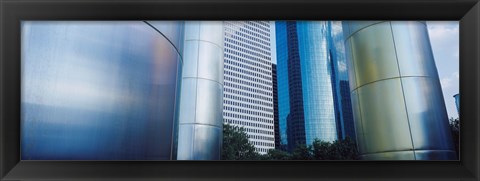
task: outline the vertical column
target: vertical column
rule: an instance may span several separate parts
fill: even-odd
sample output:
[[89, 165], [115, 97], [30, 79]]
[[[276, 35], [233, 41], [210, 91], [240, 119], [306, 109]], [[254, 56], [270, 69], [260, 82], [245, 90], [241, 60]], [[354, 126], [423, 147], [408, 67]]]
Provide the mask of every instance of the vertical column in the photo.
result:
[[182, 72], [182, 82], [179, 114], [178, 118], [179, 122], [178, 146], [177, 157], [178, 160], [216, 160], [220, 159], [222, 141], [223, 121], [223, 51], [223, 26], [222, 22], [207, 21], [187, 21], [185, 25], [184, 60], [184, 64]]
[[446, 110], [426, 26], [425, 22], [392, 22], [357, 21], [353, 22], [343, 22], [343, 26], [349, 71], [351, 91], [358, 147], [362, 158], [370, 160], [432, 160], [452, 159], [456, 158], [449, 130]]

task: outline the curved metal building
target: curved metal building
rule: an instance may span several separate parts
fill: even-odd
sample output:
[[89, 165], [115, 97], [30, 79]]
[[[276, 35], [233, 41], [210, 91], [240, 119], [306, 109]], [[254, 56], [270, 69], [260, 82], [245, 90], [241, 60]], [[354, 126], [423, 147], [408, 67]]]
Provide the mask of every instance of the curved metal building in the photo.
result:
[[439, 79], [433, 56], [425, 22], [396, 22], [354, 21], [343, 23], [350, 80], [350, 86], [358, 146], [362, 158], [368, 160], [441, 160], [456, 159], [456, 155], [451, 138], [446, 110]]
[[184, 22], [102, 22], [98, 21], [92, 22], [27, 21], [22, 23], [22, 83], [21, 152], [22, 160], [172, 160], [175, 152], [173, 147], [176, 104], [178, 98], [180, 70], [182, 66], [183, 32]]
[[184, 66], [182, 72], [182, 86], [179, 111], [180, 111], [179, 118], [178, 151], [177, 160], [216, 160], [220, 159], [222, 145], [223, 125], [223, 57], [223, 23], [212, 21], [189, 21], [185, 23]]

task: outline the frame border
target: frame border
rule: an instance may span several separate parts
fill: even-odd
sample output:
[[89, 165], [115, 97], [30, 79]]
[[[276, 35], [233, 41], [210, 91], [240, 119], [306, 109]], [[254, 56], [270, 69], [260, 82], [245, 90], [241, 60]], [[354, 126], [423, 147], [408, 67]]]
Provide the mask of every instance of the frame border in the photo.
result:
[[[479, 180], [480, 176], [479, 158], [480, 154], [479, 145], [479, 86], [480, 14], [480, 0], [392, 0], [388, 1], [376, 0], [221, 0], [142, 0], [138, 1], [128, 0], [36, 0], [0, 0], [0, 180], [14, 180], [69, 179], [73, 180], [98, 179], [117, 179], [147, 180], [154, 179], [177, 180], [316, 180], [320, 179], [335, 180]], [[273, 20], [277, 19], [288, 20], [377, 20], [381, 19], [396, 20], [460, 20], [460, 84], [462, 125], [461, 123], [460, 161], [239, 161], [20, 161], [20, 58], [20, 21], [25, 20], [155, 20], [167, 20], [239, 20], [252, 19]]]

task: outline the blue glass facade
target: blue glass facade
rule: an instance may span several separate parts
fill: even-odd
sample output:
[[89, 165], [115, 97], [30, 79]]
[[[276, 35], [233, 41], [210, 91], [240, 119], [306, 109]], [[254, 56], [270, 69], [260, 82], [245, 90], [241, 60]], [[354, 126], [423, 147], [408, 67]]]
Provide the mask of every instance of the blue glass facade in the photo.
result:
[[347, 137], [353, 138], [351, 139], [356, 140], [355, 130], [351, 100], [349, 84], [349, 80], [346, 60], [345, 53], [344, 38], [343, 34], [342, 25], [340, 21], [328, 21], [328, 33], [329, 45], [328, 47], [330, 55], [330, 63], [332, 74], [332, 82], [334, 90], [335, 111], [337, 123], [337, 129], [338, 137], [344, 139]]
[[289, 51], [288, 47], [286, 22], [282, 21], [277, 21], [275, 25], [276, 37], [277, 61], [277, 88], [278, 92], [279, 126], [279, 131], [281, 148], [285, 148], [288, 143], [287, 128], [287, 119], [290, 113], [289, 83], [288, 78], [288, 57]]
[[279, 109], [280, 134], [282, 144], [287, 144], [290, 150], [300, 144], [311, 144], [316, 138], [325, 141], [333, 141], [338, 138], [335, 114], [334, 93], [334, 88], [332, 82], [332, 76], [335, 77], [334, 73], [331, 69], [328, 45], [328, 26], [327, 22], [299, 22], [289, 21], [285, 22], [279, 21], [276, 25], [277, 51], [277, 69]]

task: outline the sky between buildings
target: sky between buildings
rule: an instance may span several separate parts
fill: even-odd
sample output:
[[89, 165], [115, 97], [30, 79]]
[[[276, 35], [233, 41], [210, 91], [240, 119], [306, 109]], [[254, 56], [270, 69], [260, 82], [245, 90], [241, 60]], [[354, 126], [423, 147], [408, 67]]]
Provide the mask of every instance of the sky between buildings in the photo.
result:
[[459, 93], [459, 21], [428, 21], [427, 24], [430, 39], [435, 61], [439, 75], [441, 81], [442, 89], [449, 118], [457, 118], [458, 115], [453, 95]]
[[[448, 115], [449, 118], [457, 118], [458, 115], [453, 95], [459, 93], [459, 21], [428, 21], [427, 24], [429, 35], [434, 56], [435, 61], [441, 82], [443, 93]], [[276, 42], [274, 38], [271, 39], [272, 50], [272, 62], [276, 65]], [[274, 21], [271, 21], [271, 35], [275, 38], [275, 25]]]

